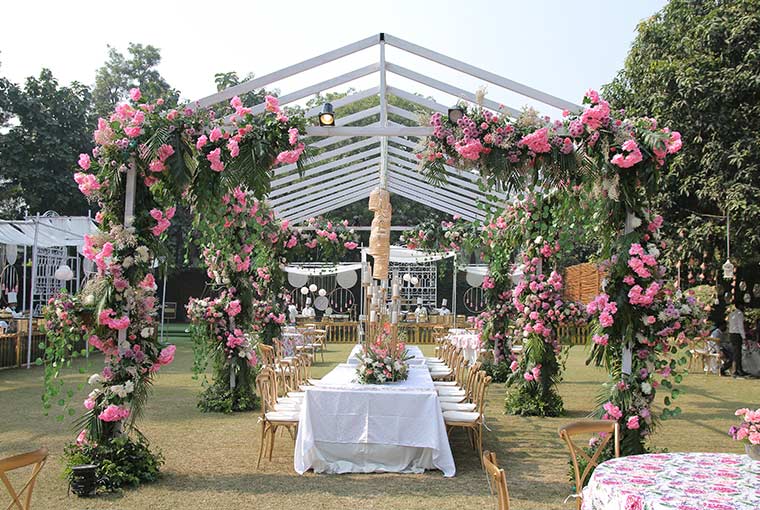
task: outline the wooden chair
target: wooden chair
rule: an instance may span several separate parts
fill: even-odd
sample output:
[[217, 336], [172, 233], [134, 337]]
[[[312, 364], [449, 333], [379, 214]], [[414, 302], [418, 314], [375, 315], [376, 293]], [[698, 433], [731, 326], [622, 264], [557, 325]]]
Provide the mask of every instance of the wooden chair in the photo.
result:
[[[614, 456], [619, 458], [620, 452], [619, 437], [620, 427], [618, 421], [606, 420], [581, 420], [559, 427], [559, 437], [565, 441], [570, 452], [575, 476], [576, 490], [575, 496], [577, 509], [581, 509], [582, 500], [581, 495], [584, 484], [592, 469], [599, 464], [598, 460], [610, 440], [614, 438]], [[600, 434], [600, 439], [596, 445], [596, 451], [590, 456], [583, 448], [578, 446], [573, 440], [574, 435]], [[581, 474], [579, 463], [579, 456], [583, 458], [587, 463]]]
[[482, 429], [484, 421], [485, 395], [492, 378], [486, 375], [484, 371], [479, 371], [478, 389], [476, 391], [476, 406], [475, 410], [471, 412], [461, 411], [444, 411], [443, 414], [445, 425], [449, 434], [455, 428], [463, 428], [468, 432], [471, 443], [478, 452], [479, 457], [482, 464]]
[[268, 458], [271, 462], [274, 445], [275, 436], [278, 428], [283, 427], [287, 429], [295, 441], [295, 434], [299, 421], [299, 416], [297, 412], [293, 411], [278, 411], [274, 410], [277, 403], [274, 370], [268, 367], [264, 367], [260, 372], [256, 379], [256, 383], [257, 389], [261, 397], [261, 414], [259, 421], [261, 422], [262, 428], [260, 448], [257, 465], [257, 470], [266, 449], [268, 452]]
[[[7, 510], [29, 510], [31, 507], [31, 502], [32, 494], [37, 477], [45, 463], [48, 455], [48, 450], [45, 446], [35, 451], [17, 455], [0, 460], [0, 479], [5, 486], [11, 498], [11, 503], [8, 505]], [[33, 466], [31, 475], [27, 482], [23, 485], [19, 491], [15, 490], [7, 476], [8, 472], [23, 468], [29, 466]], [[22, 505], [22, 498], [25, 500]], [[22, 497], [26, 494], [25, 498]]]
[[489, 480], [489, 488], [493, 496], [495, 488], [498, 502], [497, 510], [509, 510], [510, 504], [505, 472], [498, 467], [495, 453], [486, 450], [481, 458]]
[[259, 342], [258, 347], [261, 356], [262, 366], [272, 366], [276, 363], [275, 359], [276, 359], [275, 351], [273, 347]]

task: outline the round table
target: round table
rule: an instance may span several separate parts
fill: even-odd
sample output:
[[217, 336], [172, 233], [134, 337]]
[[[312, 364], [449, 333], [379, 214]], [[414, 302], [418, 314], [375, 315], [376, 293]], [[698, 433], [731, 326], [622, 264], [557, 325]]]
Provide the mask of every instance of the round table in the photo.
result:
[[708, 453], [669, 453], [639, 455], [613, 459], [600, 464], [593, 473], [584, 492], [582, 510], [760, 510], [760, 475], [750, 471], [751, 460], [745, 455]]

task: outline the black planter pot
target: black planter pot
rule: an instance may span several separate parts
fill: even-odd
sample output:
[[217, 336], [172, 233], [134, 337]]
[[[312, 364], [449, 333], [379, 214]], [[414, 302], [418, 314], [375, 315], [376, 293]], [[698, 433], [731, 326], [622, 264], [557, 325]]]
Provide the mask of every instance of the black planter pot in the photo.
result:
[[88, 497], [96, 495], [97, 487], [97, 479], [96, 474], [97, 466], [93, 464], [85, 464], [71, 467], [72, 473], [70, 483], [70, 490], [79, 497]]

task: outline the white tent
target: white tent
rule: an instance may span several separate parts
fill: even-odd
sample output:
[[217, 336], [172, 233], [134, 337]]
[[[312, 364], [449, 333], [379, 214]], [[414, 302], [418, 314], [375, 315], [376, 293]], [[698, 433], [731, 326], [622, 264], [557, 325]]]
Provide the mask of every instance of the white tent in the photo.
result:
[[[6, 261], [11, 265], [16, 261], [18, 247], [24, 247], [23, 266], [27, 264], [27, 248], [31, 248], [32, 275], [30, 293], [26, 296], [26, 270], [23, 275], [24, 298], [22, 304], [29, 314], [29, 328], [27, 358], [27, 368], [31, 367], [31, 346], [33, 329], [32, 325], [35, 306], [35, 295], [40, 294], [41, 296], [36, 303], [44, 303], [53, 287], [48, 284], [55, 273], [59, 262], [63, 265], [67, 263], [69, 258], [66, 253], [66, 248], [75, 247], [80, 254], [84, 243], [84, 235], [98, 231], [97, 226], [90, 217], [59, 216], [54, 213], [47, 213], [43, 216], [39, 215], [22, 220], [0, 220], [0, 243], [5, 245]], [[60, 261], [56, 260], [52, 265], [40, 263], [40, 250], [52, 250], [60, 247]], [[76, 273], [75, 290], [78, 290], [80, 280], [79, 259], [75, 257], [76, 262]]]

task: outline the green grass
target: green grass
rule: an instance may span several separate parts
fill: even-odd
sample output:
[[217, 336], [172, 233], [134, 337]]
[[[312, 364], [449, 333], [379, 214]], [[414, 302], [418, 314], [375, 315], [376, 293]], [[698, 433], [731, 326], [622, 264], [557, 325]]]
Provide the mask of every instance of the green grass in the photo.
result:
[[[67, 497], [66, 484], [61, 478], [61, 448], [76, 435], [69, 424], [60, 424], [43, 415], [40, 404], [41, 369], [0, 371], [0, 457], [48, 445], [52, 456], [40, 476], [33, 500], [33, 508], [101, 509], [238, 509], [242, 508], [345, 509], [462, 509], [494, 507], [476, 455], [463, 435], [454, 433], [451, 445], [457, 467], [457, 477], [446, 480], [437, 470], [420, 475], [297, 475], [293, 470], [293, 443], [289, 436], [278, 437], [272, 463], [263, 460], [260, 470], [255, 470], [259, 435], [258, 412], [233, 415], [201, 414], [195, 406], [200, 384], [191, 379], [192, 356], [189, 339], [176, 327], [169, 333], [179, 344], [174, 364], [162, 370], [140, 428], [167, 458], [160, 481], [135, 490], [90, 500]], [[607, 378], [602, 371], [584, 366], [585, 350], [573, 347], [561, 391], [567, 411], [566, 417], [551, 419], [514, 417], [503, 415], [503, 385], [492, 385], [489, 391], [488, 427], [483, 440], [486, 448], [496, 451], [501, 464], [506, 470], [514, 510], [572, 509], [572, 503], [561, 503], [571, 490], [567, 477], [567, 452], [555, 433], [560, 424], [586, 415], [591, 410], [601, 382]], [[760, 381], [723, 378], [698, 374], [685, 378], [684, 394], [677, 402], [684, 411], [680, 419], [663, 423], [655, 437], [655, 446], [676, 451], [744, 451], [729, 439], [725, 432], [734, 421], [733, 412], [738, 407], [759, 405]], [[348, 355], [350, 345], [330, 344], [324, 363], [317, 363], [312, 374], [319, 377]], [[72, 383], [87, 377], [72, 372]], [[97, 358], [88, 373], [100, 368]], [[7, 503], [1, 491], [0, 507]]]

